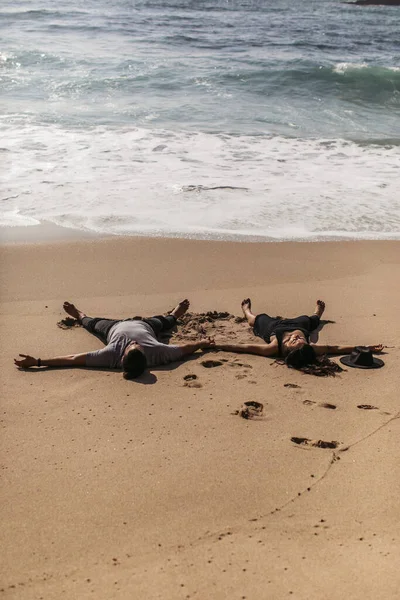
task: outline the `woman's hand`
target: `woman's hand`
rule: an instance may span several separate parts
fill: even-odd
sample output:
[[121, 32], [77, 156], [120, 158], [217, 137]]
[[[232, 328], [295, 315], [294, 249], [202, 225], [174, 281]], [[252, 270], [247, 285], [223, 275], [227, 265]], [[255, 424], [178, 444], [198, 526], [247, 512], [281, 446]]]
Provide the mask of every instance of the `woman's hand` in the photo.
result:
[[14, 359], [14, 363], [17, 367], [22, 368], [28, 368], [33, 366], [37, 366], [37, 359], [31, 356], [22, 354], [18, 355], [23, 358], [22, 360]]
[[374, 353], [381, 353], [383, 350], [384, 346], [382, 344], [378, 344], [376, 345], [372, 345], [368, 346], [369, 350], [370, 350]]

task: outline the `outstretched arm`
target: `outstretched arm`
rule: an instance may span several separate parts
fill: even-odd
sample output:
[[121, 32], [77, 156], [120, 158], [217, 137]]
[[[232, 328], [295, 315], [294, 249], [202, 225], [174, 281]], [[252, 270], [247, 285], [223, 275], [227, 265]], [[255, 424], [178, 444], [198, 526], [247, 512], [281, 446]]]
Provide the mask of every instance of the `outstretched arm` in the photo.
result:
[[245, 353], [258, 355], [266, 357], [273, 356], [278, 354], [278, 347], [276, 343], [264, 344], [239, 344], [219, 343], [215, 345], [215, 348], [221, 350], [231, 352]]
[[26, 368], [43, 366], [48, 367], [82, 367], [86, 366], [86, 353], [70, 355], [45, 359], [35, 358], [29, 355], [19, 354], [22, 359], [14, 359], [15, 365], [20, 368], [26, 369]]
[[214, 340], [209, 339], [204, 339], [197, 342], [193, 342], [176, 346], [182, 350], [184, 356], [190, 355], [200, 349], [204, 349], [215, 348]]
[[[322, 355], [326, 354], [335, 355], [341, 355], [348, 354], [354, 351], [355, 346], [343, 346], [335, 345], [337, 346], [329, 345], [312, 345], [317, 355]], [[383, 344], [379, 344], [375, 345], [366, 346], [374, 353], [379, 353], [383, 351]]]

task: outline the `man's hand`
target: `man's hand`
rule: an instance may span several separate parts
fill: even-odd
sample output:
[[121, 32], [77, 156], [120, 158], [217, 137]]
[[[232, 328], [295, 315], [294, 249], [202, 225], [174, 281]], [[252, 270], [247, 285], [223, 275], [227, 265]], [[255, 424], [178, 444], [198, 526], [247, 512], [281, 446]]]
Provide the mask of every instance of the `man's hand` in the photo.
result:
[[213, 338], [202, 339], [195, 342], [191, 342], [177, 346], [182, 350], [183, 356], [190, 355], [198, 350], [203, 349], [208, 349], [215, 348], [215, 343]]
[[18, 355], [23, 358], [22, 360], [14, 359], [14, 363], [17, 367], [22, 368], [28, 368], [33, 366], [37, 366], [37, 359], [31, 356], [22, 354]]
[[381, 353], [383, 350], [384, 346], [382, 344], [379, 344], [375, 345], [371, 345], [367, 347], [374, 353]]

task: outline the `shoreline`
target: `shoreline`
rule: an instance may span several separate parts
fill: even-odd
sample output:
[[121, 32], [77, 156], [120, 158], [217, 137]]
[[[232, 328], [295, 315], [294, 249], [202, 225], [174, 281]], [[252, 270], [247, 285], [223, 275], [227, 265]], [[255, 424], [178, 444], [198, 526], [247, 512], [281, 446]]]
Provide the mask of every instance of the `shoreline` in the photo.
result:
[[76, 240], [94, 239], [102, 237], [94, 232], [84, 230], [62, 227], [50, 222], [44, 221], [37, 225], [27, 226], [0, 226], [0, 246], [7, 245], [22, 245], [49, 243], [54, 242], [68, 242]]
[[306, 244], [311, 243], [367, 242], [400, 241], [400, 232], [381, 237], [375, 237], [375, 233], [368, 236], [364, 233], [364, 237], [346, 236], [335, 234], [324, 236], [317, 234], [304, 238], [283, 238], [227, 234], [208, 234], [199, 232], [190, 234], [178, 233], [170, 233], [150, 234], [146, 232], [141, 233], [115, 234], [60, 226], [51, 222], [44, 221], [37, 225], [25, 226], [0, 226], [0, 246], [9, 245], [22, 245], [54, 243], [58, 242], [62, 243], [74, 241], [94, 240], [133, 239], [172, 239], [189, 241], [201, 241], [235, 243], [269, 244], [292, 243]]

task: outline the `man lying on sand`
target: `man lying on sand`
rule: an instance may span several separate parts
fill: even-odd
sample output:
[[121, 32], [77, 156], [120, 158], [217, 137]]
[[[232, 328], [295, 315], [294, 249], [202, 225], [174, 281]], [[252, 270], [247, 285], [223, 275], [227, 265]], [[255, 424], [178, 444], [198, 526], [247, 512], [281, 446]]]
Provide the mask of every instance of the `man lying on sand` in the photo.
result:
[[[255, 335], [262, 338], [267, 344], [231, 344], [217, 343], [216, 348], [221, 350], [254, 354], [267, 357], [275, 356], [281, 358], [289, 367], [297, 369], [307, 373], [322, 376], [334, 375], [342, 369], [339, 365], [328, 359], [326, 355], [341, 355], [350, 353], [354, 350], [353, 346], [310, 345], [310, 333], [318, 328], [321, 317], [325, 309], [325, 303], [321, 300], [317, 300], [314, 313], [310, 316], [304, 315], [291, 319], [283, 319], [279, 317], [271, 317], [264, 313], [256, 316], [251, 309], [251, 301], [248, 297], [241, 304], [244, 315], [247, 321], [252, 328]], [[373, 352], [378, 353], [383, 350], [383, 346], [379, 344], [367, 347]]]
[[122, 368], [125, 379], [132, 379], [141, 375], [147, 367], [152, 367], [178, 361], [200, 349], [208, 348], [213, 346], [213, 342], [207, 339], [180, 345], [169, 345], [161, 343], [157, 338], [161, 333], [170, 331], [176, 324], [177, 320], [189, 309], [189, 301], [185, 299], [167, 316], [160, 315], [145, 319], [139, 318], [120, 320], [89, 317], [69, 302], [64, 302], [63, 308], [67, 313], [78, 321], [88, 331], [93, 334], [106, 344], [105, 348], [91, 352], [58, 357], [47, 359], [35, 358], [28, 355], [20, 354], [23, 360], [14, 359], [15, 365], [21, 368], [38, 367], [96, 367], [117, 369]]

